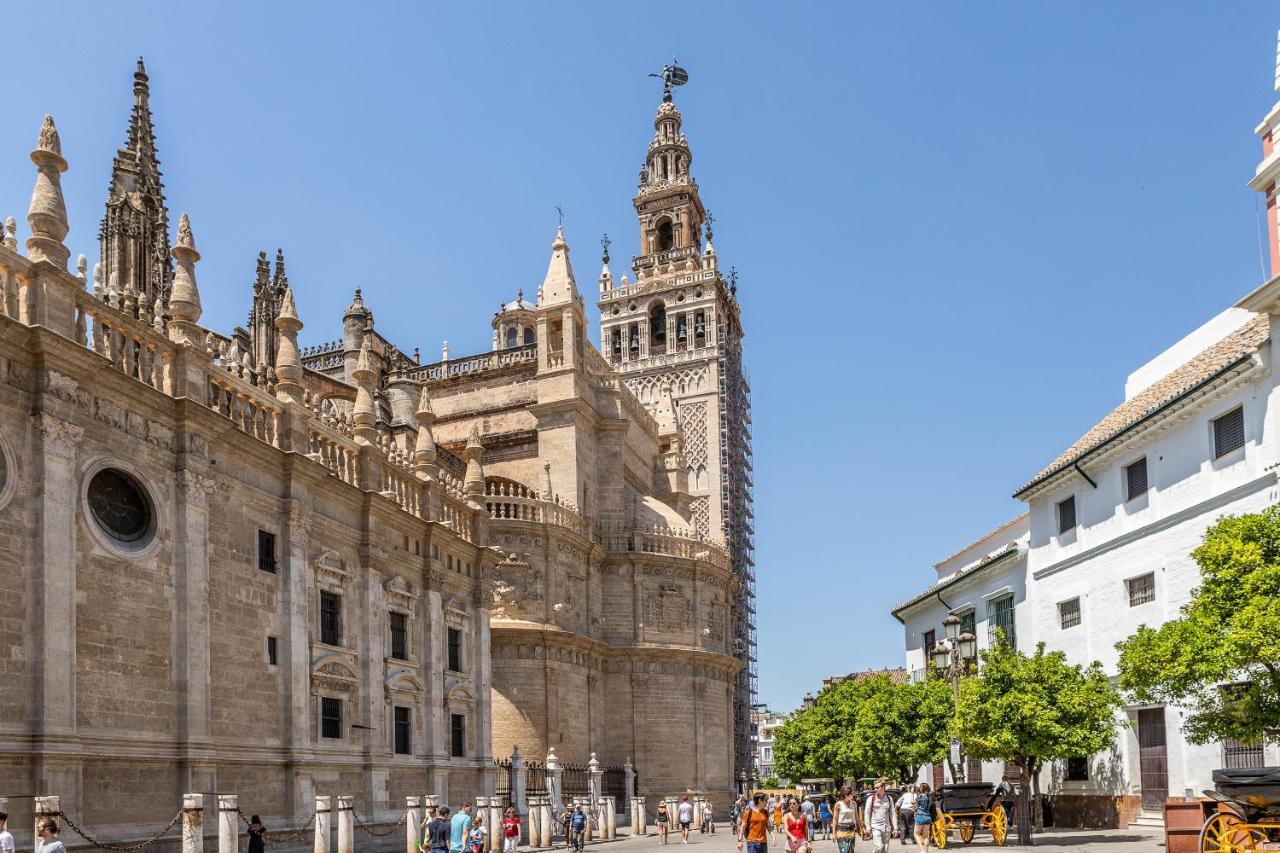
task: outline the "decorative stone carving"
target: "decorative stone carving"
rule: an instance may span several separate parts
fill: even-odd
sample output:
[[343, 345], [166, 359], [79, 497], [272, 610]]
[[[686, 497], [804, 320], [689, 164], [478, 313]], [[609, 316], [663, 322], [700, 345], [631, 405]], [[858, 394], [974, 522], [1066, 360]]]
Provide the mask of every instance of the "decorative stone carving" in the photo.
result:
[[692, 609], [690, 601], [682, 588], [676, 585], [664, 584], [648, 597], [646, 604], [646, 622], [650, 627], [660, 630], [687, 630], [691, 622]]
[[346, 696], [355, 693], [358, 682], [358, 672], [353, 654], [330, 654], [321, 658], [313, 664], [311, 674], [311, 691], [314, 696], [322, 691], [336, 693]]
[[82, 428], [45, 413], [41, 413], [37, 426], [42, 439], [44, 451], [65, 458], [74, 457], [77, 446], [83, 435]]
[[406, 579], [399, 575], [393, 575], [383, 583], [384, 596], [388, 605], [402, 609], [412, 614], [415, 610], [417, 595], [413, 585]]
[[312, 562], [318, 583], [340, 588], [352, 575], [351, 571], [336, 550], [327, 549], [319, 552]]

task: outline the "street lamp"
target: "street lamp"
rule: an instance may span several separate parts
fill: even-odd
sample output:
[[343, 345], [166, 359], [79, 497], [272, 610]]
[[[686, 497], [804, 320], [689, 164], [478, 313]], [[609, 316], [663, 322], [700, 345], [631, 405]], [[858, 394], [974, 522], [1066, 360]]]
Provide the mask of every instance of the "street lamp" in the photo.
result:
[[[968, 674], [968, 664], [976, 655], [976, 637], [968, 631], [961, 631], [962, 621], [956, 614], [951, 614], [943, 620], [944, 639], [936, 643], [928, 653], [933, 663], [935, 672], [951, 682], [953, 690], [953, 707], [958, 705], [959, 682], [962, 677]], [[957, 754], [954, 770], [958, 781], [963, 781], [966, 774], [962, 755]]]

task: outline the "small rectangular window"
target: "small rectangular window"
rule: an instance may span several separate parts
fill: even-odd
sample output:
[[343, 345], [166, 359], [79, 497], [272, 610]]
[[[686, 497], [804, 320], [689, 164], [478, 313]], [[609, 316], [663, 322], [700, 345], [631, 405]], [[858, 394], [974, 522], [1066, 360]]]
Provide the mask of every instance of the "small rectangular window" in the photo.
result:
[[923, 637], [923, 649], [927, 666], [930, 661], [930, 655], [936, 643], [936, 630], [929, 630], [924, 632]]
[[408, 644], [407, 618], [405, 614], [397, 612], [389, 613], [390, 621], [390, 638], [391, 642], [390, 657], [399, 660], [408, 660], [407, 648]]
[[328, 592], [320, 592], [320, 626], [321, 642], [333, 646], [340, 646], [342, 642], [341, 615], [341, 600], [338, 595]]
[[276, 538], [274, 534], [263, 530], [258, 530], [258, 566], [261, 571], [276, 573]]
[[1155, 597], [1154, 582], [1154, 573], [1149, 573], [1126, 580], [1129, 599], [1129, 605], [1133, 607], [1154, 601]]
[[451, 714], [451, 724], [450, 728], [451, 740], [451, 756], [456, 757], [465, 757], [466, 753], [466, 733], [465, 716], [460, 714]]
[[1057, 504], [1058, 528], [1059, 535], [1075, 528], [1077, 523], [1074, 496], [1070, 496]]
[[1215, 458], [1220, 458], [1244, 446], [1245, 440], [1244, 431], [1243, 410], [1241, 406], [1234, 410], [1214, 420], [1213, 425], [1215, 452]]
[[1089, 778], [1089, 766], [1088, 757], [1073, 757], [1067, 759], [1064, 776], [1064, 781], [1087, 781]]
[[406, 755], [412, 753], [412, 739], [411, 708], [396, 706], [394, 710], [394, 750], [396, 754]]
[[462, 648], [461, 629], [449, 627], [447, 636], [448, 670], [459, 672], [463, 672], [462, 655]]
[[1126, 500], [1131, 501], [1145, 494], [1148, 490], [1147, 461], [1145, 457], [1129, 465], [1124, 468], [1126, 484]]
[[340, 699], [329, 697], [321, 697], [321, 734], [322, 738], [337, 739], [342, 739], [342, 705]]
[[277, 638], [273, 636], [268, 636], [266, 640], [267, 663], [272, 666], [278, 665], [278, 642]]
[[1061, 628], [1066, 629], [1077, 626], [1081, 624], [1081, 618], [1080, 599], [1077, 597], [1059, 603], [1058, 608]]

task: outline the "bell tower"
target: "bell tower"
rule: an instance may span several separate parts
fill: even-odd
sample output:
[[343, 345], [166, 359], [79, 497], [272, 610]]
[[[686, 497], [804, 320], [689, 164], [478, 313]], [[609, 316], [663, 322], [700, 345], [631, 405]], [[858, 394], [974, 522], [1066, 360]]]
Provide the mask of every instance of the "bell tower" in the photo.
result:
[[739, 582], [732, 609], [734, 653], [743, 664], [734, 691], [734, 776], [752, 773], [751, 710], [756, 692], [754, 605], [754, 561], [749, 387], [742, 364], [743, 331], [736, 293], [736, 274], [722, 275], [712, 239], [713, 218], [706, 210], [691, 171], [692, 155], [671, 90], [687, 82], [687, 73], [673, 63], [662, 70], [664, 88], [633, 203], [639, 225], [640, 253], [632, 258], [634, 283], [624, 275], [616, 283], [610, 269], [607, 237], [600, 280], [601, 351], [636, 397], [660, 420], [677, 422], [683, 452], [669, 460], [683, 465], [690, 529], [724, 544]]

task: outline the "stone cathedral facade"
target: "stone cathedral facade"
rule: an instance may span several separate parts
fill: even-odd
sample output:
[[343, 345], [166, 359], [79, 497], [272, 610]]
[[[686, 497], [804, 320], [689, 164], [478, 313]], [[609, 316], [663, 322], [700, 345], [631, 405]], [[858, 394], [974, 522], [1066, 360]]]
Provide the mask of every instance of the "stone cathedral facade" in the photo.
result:
[[289, 283], [282, 251], [246, 264], [248, 326], [223, 331], [202, 325], [196, 230], [185, 213], [171, 233], [144, 68], [138, 63], [126, 143], [115, 156], [92, 274], [83, 255], [69, 272], [68, 223], [59, 180], [67, 167], [52, 118], [39, 131], [26, 239], [9, 219], [0, 248], [0, 579], [0, 766], [14, 788], [62, 795], [63, 810], [106, 837], [137, 838], [162, 826], [185, 791], [237, 792], [243, 807], [285, 826], [306, 820], [314, 794], [352, 794], [365, 818], [389, 818], [409, 794], [438, 793], [451, 803], [495, 790], [494, 758], [519, 748], [525, 757], [635, 765], [643, 794], [702, 789], [726, 801], [737, 785], [753, 683], [749, 406], [741, 362], [742, 327], [732, 281], [721, 275], [676, 105], [663, 99], [635, 203], [642, 237], [631, 280], [599, 275], [602, 352], [588, 339], [586, 310], [563, 231], [556, 233], [542, 284], [493, 315], [493, 350], [425, 365], [375, 326], [376, 293], [356, 291], [333, 343], [300, 348], [306, 283]]

